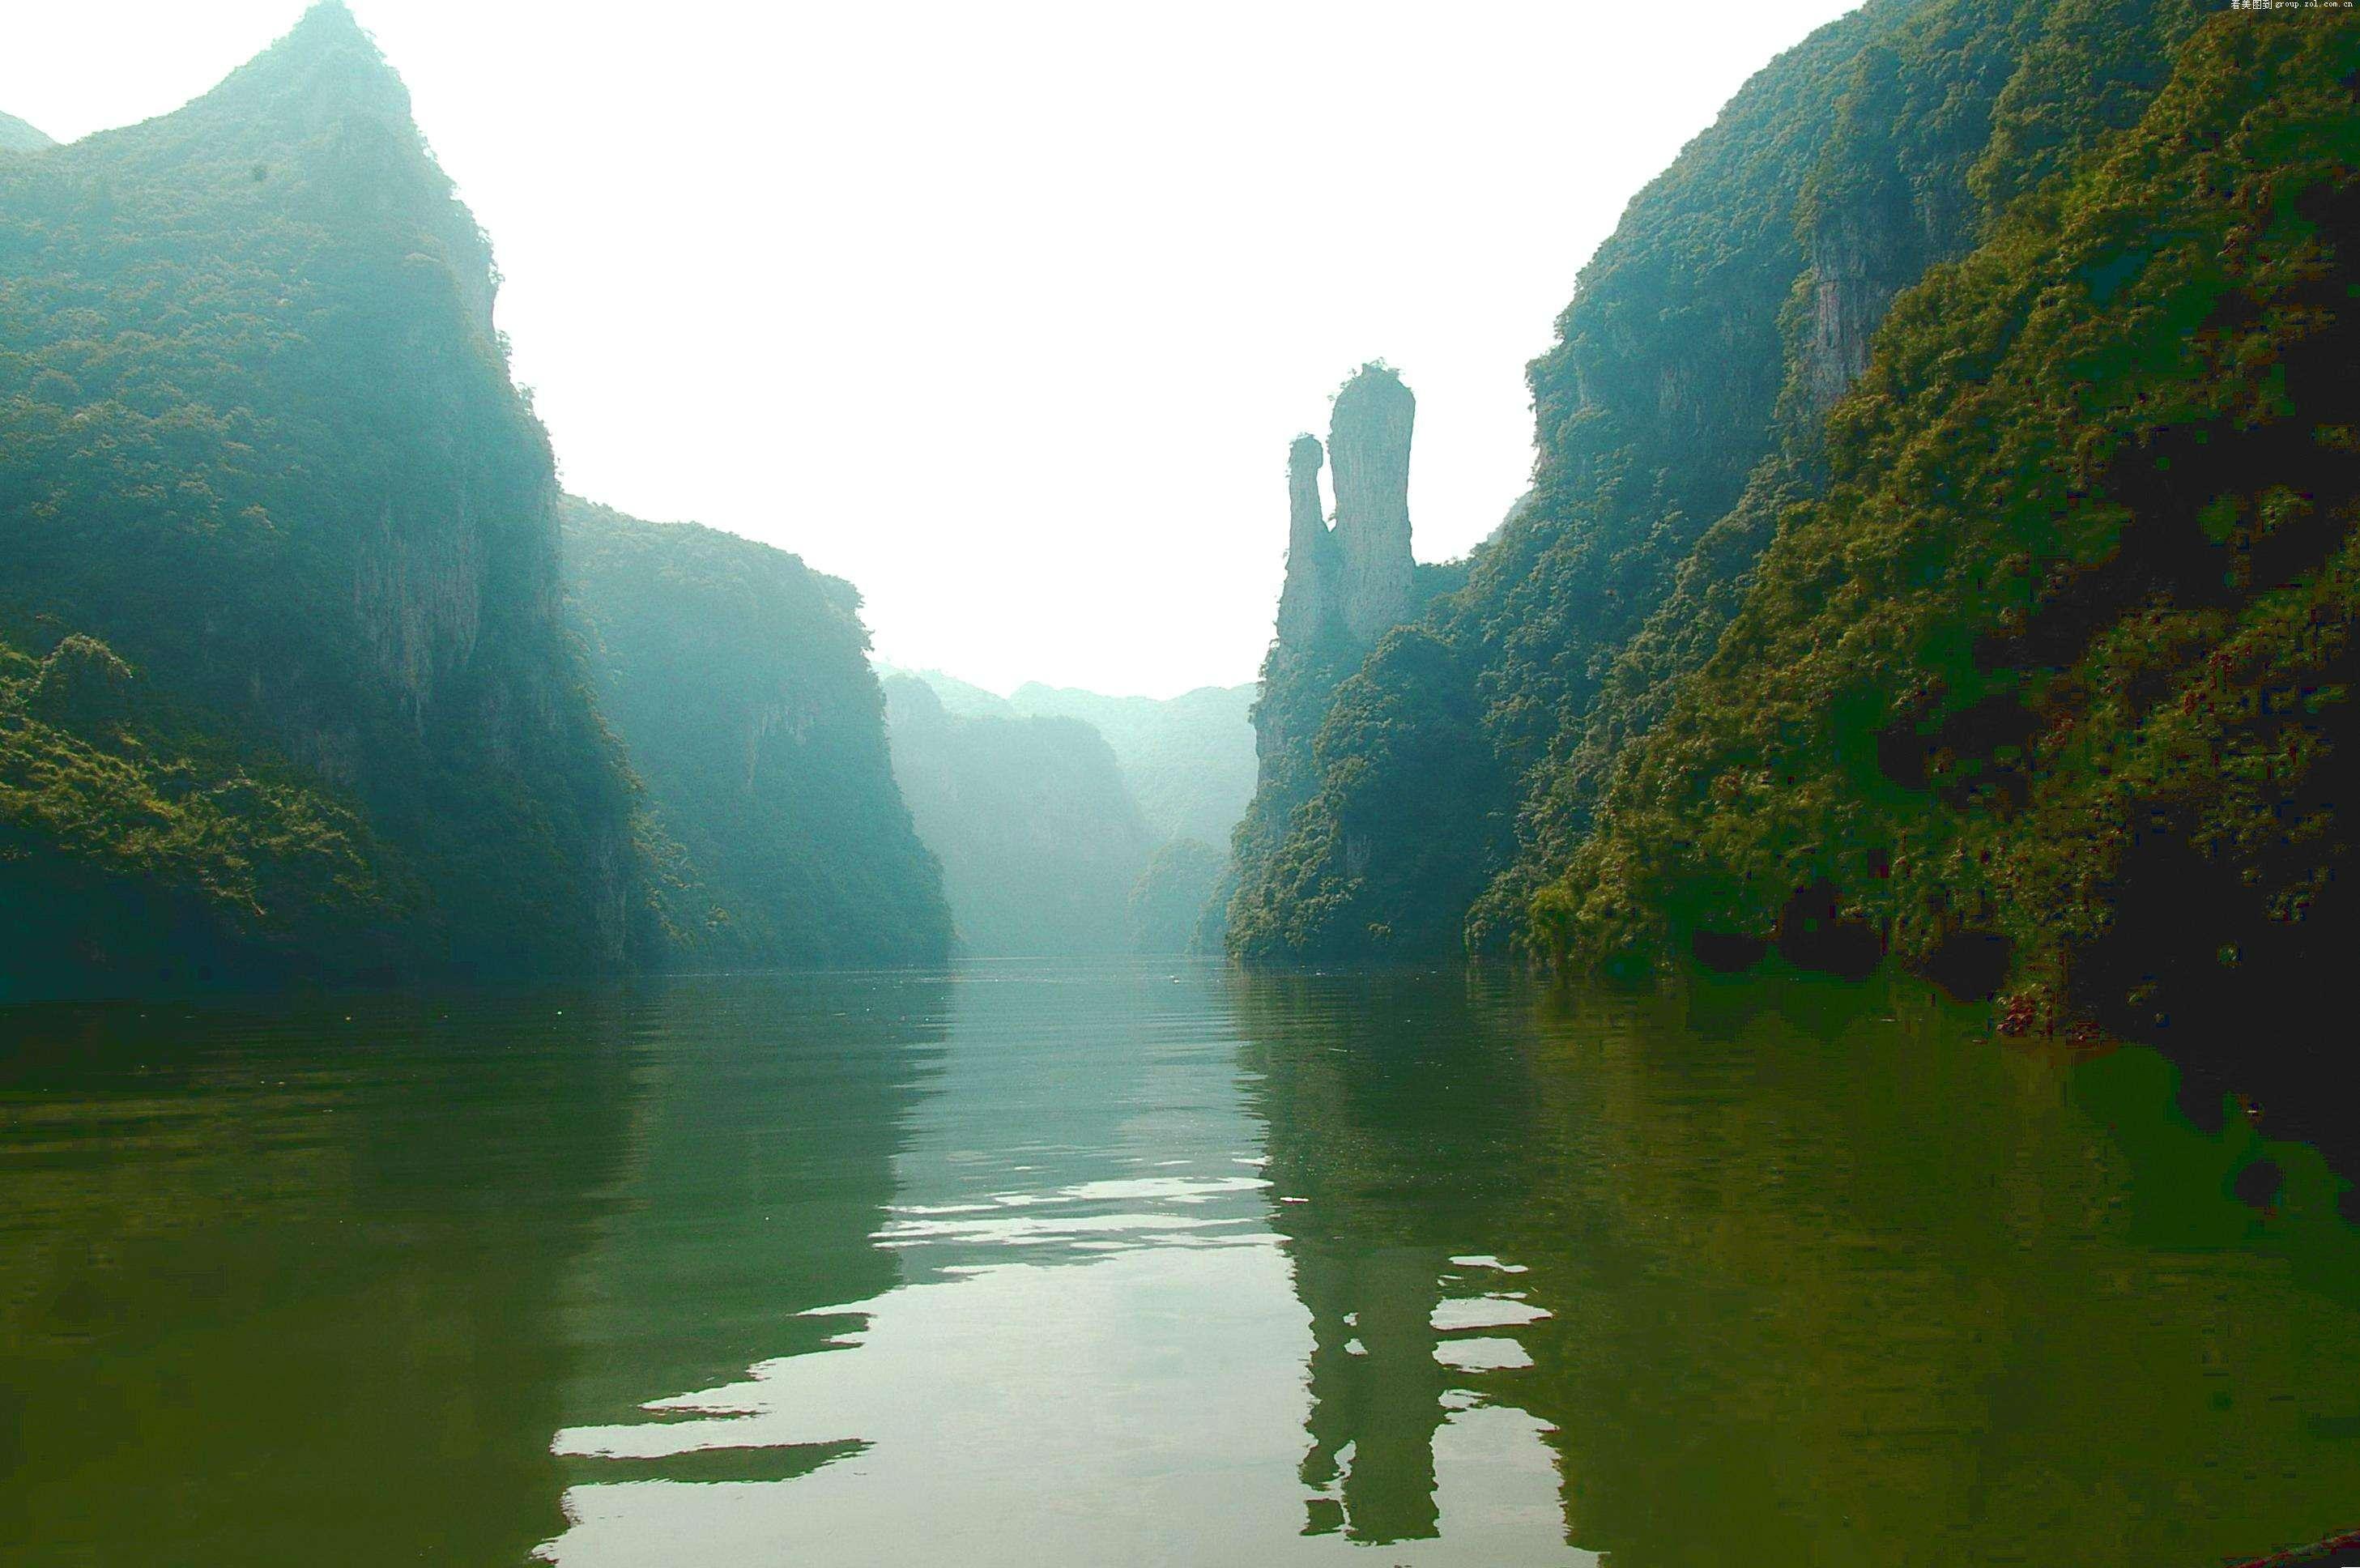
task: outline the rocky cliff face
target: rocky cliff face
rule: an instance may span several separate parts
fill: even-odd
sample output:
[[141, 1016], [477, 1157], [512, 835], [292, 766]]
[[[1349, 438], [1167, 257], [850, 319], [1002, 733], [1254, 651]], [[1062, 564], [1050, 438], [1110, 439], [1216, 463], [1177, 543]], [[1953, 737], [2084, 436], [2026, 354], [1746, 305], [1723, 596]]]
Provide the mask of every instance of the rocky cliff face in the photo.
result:
[[1413, 554], [1407, 488], [1415, 397], [1392, 368], [1374, 364], [1362, 367], [1340, 389], [1333, 403], [1328, 453], [1332, 457], [1336, 506], [1332, 527], [1321, 516], [1318, 477], [1323, 453], [1317, 439], [1298, 435], [1289, 451], [1289, 552], [1274, 639], [1262, 668], [1262, 694], [1253, 709], [1258, 769], [1254, 797], [1232, 838], [1231, 885], [1222, 899], [1230, 909], [1266, 897], [1262, 880], [1291, 815], [1308, 796], [1314, 773], [1312, 746], [1341, 682], [1389, 630], [1408, 621], [1442, 584], [1422, 576]]
[[0, 355], [27, 367], [27, 396], [0, 401], [0, 514], [13, 546], [0, 565], [0, 613], [42, 619], [104, 639], [158, 696], [202, 707], [211, 726], [286, 756], [350, 799], [415, 895], [398, 943], [402, 965], [494, 974], [615, 966], [636, 950], [641, 886], [626, 772], [590, 704], [562, 618], [553, 457], [546, 436], [512, 384], [492, 319], [496, 278], [486, 240], [425, 147], [400, 82], [341, 4], [317, 5], [278, 44], [179, 112], [0, 165]]
[[1365, 367], [1338, 394], [1331, 419], [1330, 444], [1337, 510], [1336, 534], [1342, 558], [1341, 611], [1348, 633], [1366, 645], [1409, 616], [1414, 567], [1407, 492], [1415, 398], [1393, 370]]
[[[1425, 618], [1440, 648], [1414, 659], [1391, 638], [1325, 678], [1332, 694], [1318, 755], [1281, 771], [1290, 798], [1262, 826], [1284, 843], [1240, 844], [1240, 866], [1284, 861], [1256, 919], [1232, 922], [1233, 946], [1247, 956], [1351, 958], [1402, 951], [1405, 932], [1430, 934], [1426, 957], [1504, 945], [1525, 928], [1533, 891], [1566, 865], [1622, 749], [1663, 714], [1678, 679], [1710, 657], [1786, 509], [1821, 485], [1826, 416], [1873, 365], [1872, 343], [1896, 302], [1935, 263], [1964, 254], [2009, 198], [2035, 189], [2069, 154], [2135, 119], [2194, 10], [2181, 0], [1879, 0], [1828, 25], [1758, 74], [1632, 205], [1584, 270], [1552, 348], [1531, 366], [1538, 455], [1531, 494], [1471, 559], [1466, 587]], [[1484, 798], [1434, 800], [1405, 770], [1461, 743], [1490, 753], [1464, 782]]]
[[1406, 494], [1415, 399], [1393, 370], [1375, 365], [1361, 367], [1334, 400], [1328, 449], [1334, 460], [1335, 514], [1332, 528], [1322, 517], [1318, 479], [1324, 453], [1316, 436], [1298, 434], [1288, 452], [1289, 543], [1287, 574], [1276, 621], [1280, 644], [1300, 650], [1321, 639], [1341, 638], [1363, 649], [1410, 615], [1415, 567]]
[[879, 681], [869, 668], [856, 590], [773, 547], [690, 523], [650, 523], [570, 497], [563, 503], [569, 616], [584, 639], [601, 709], [627, 744], [648, 795], [651, 850], [670, 869], [659, 890], [667, 957], [680, 963], [855, 967], [941, 961], [951, 936], [939, 867], [918, 839], [890, 770]]
[[1287, 568], [1277, 613], [1276, 632], [1279, 641], [1300, 646], [1311, 641], [1340, 616], [1341, 563], [1325, 516], [1319, 477], [1325, 453], [1319, 439], [1306, 433], [1297, 436], [1290, 446], [1287, 470], [1289, 514]]

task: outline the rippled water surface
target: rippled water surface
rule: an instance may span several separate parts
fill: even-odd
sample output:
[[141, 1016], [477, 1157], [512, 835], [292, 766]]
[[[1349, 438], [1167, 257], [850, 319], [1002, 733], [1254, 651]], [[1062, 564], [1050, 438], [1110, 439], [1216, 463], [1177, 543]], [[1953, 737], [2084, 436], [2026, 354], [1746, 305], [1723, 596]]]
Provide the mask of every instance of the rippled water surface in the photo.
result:
[[[0, 1012], [0, 1560], [30, 1563], [1094, 1564], [2063, 1564], [2208, 1565], [2360, 1528], [2360, 1237], [2334, 1216], [2335, 1178], [2237, 1117], [2202, 1132], [2175, 1109], [2171, 1070], [2142, 1051], [2082, 1061], [2007, 1045], [1910, 995], [1797, 983], [1569, 997], [1463, 976], [1258, 978], [1172, 968], [969, 969], [947, 977], [727, 977], [615, 990]], [[2267, 1154], [2287, 1175], [2268, 1210], [2237, 1201], [2238, 1172]]]

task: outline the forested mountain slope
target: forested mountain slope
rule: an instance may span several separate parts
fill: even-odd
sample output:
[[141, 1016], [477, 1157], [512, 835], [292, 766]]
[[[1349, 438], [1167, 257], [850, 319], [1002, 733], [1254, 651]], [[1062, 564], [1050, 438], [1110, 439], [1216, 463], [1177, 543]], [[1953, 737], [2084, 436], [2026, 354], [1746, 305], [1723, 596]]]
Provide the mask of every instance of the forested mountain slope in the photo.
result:
[[853, 967], [945, 960], [951, 925], [938, 865], [919, 841], [891, 774], [880, 682], [869, 667], [857, 590], [775, 548], [692, 523], [650, 523], [569, 497], [563, 507], [568, 610], [586, 646], [599, 708], [622, 739], [647, 790], [670, 959], [687, 965]]
[[1617, 231], [1584, 269], [1553, 349], [1531, 366], [1539, 451], [1532, 492], [1471, 560], [1467, 586], [1383, 638], [1339, 686], [1310, 747], [1310, 774], [1273, 847], [1240, 845], [1240, 872], [1262, 861], [1261, 894], [1232, 908], [1232, 946], [1247, 958], [1351, 958], [1496, 948], [1524, 933], [1530, 894], [1562, 872], [1589, 828], [1612, 760], [1656, 719], [1677, 679], [1711, 652], [1784, 509], [1817, 491], [1825, 475], [1819, 429], [1827, 411], [1867, 364], [1869, 345], [1892, 300], [1934, 263], [1966, 254], [2010, 202], [2138, 115], [2200, 11], [2183, 0], [1880, 0], [1822, 29], [1758, 74], [1662, 177], [1635, 197]]
[[561, 620], [554, 465], [542, 430], [511, 383], [491, 315], [495, 278], [486, 240], [424, 148], [400, 83], [341, 5], [326, 5], [216, 89], [174, 114], [59, 148], [0, 155], [0, 609], [10, 650], [0, 708], [0, 874], [12, 923], [56, 939], [0, 956], [0, 967], [60, 986], [145, 982], [159, 951], [284, 972], [453, 970], [486, 974], [616, 964], [646, 941], [627, 772], [592, 708]]
[[1972, 257], [1935, 271], [1895, 307], [1866, 375], [1830, 421], [1827, 493], [1789, 511], [1720, 646], [1617, 775], [1600, 831], [1535, 901], [1540, 930], [1577, 962], [1648, 961], [1687, 948], [1723, 967], [1751, 961], [1770, 943], [1811, 968], [1863, 968], [1886, 949], [1966, 996], [2007, 991], [2012, 1027], [2077, 1017], [2136, 1037], [2286, 1044], [2314, 1038], [2360, 925], [2352, 883], [2360, 741], [2351, 706], [2360, 595], [2360, 25], [2341, 13], [2221, 13], [2195, 32], [2139, 125], [2007, 214]]
[[50, 137], [26, 121], [0, 111], [0, 151], [35, 151], [54, 145]]

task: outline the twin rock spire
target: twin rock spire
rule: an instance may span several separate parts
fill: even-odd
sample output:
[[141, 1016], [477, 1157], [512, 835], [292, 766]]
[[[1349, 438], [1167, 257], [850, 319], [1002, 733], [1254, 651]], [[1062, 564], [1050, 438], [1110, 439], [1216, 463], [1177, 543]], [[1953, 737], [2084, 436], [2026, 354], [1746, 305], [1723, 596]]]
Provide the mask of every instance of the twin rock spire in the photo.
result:
[[1414, 570], [1406, 486], [1416, 400], [1394, 371], [1380, 365], [1364, 366], [1335, 398], [1327, 455], [1333, 457], [1334, 522], [1331, 528], [1323, 515], [1318, 474], [1324, 458], [1320, 441], [1307, 433], [1296, 437], [1289, 452], [1290, 535], [1286, 576], [1278, 612], [1277, 633], [1282, 646], [1302, 649], [1330, 636], [1367, 647], [1387, 630], [1410, 618]]

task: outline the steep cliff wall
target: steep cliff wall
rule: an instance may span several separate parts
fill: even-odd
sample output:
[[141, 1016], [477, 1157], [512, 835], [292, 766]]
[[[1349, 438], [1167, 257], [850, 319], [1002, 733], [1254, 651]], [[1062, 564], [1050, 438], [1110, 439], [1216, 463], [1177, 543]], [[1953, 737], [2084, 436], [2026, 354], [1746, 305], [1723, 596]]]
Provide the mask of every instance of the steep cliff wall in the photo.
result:
[[1615, 778], [1599, 831], [1535, 903], [1542, 927], [1568, 958], [1604, 964], [1691, 951], [1728, 967], [1777, 949], [1795, 964], [1842, 971], [1893, 953], [1969, 999], [2012, 990], [2019, 1025], [2078, 1015], [2125, 1033], [2238, 1055], [2334, 1003], [2333, 960], [2360, 926], [2341, 867], [2354, 850], [2350, 634], [2360, 588], [2360, 464], [2354, 459], [2351, 366], [2360, 344], [2360, 141], [2352, 114], [2360, 26], [2339, 15], [2220, 16], [2195, 34], [2143, 122], [2001, 222], [1973, 255], [1903, 296], [1879, 336], [1870, 369], [1829, 427], [1830, 485], [1788, 512], [1724, 637]]
[[[1613, 760], [1657, 718], [1677, 679], [1709, 654], [1784, 510], [1824, 482], [1819, 425], [1868, 362], [1874, 332], [1896, 295], [1935, 262], [1963, 254], [2001, 208], [2103, 134], [2135, 118], [2195, 13], [2179, 0], [1879, 0], [1819, 31], [1758, 74], [1632, 207], [1582, 273], [1554, 347], [1531, 366], [1539, 451], [1531, 494], [1472, 558], [1467, 587], [1426, 612], [1428, 655], [1388, 658], [1383, 645], [1337, 693], [1306, 767], [1287, 773], [1295, 805], [1238, 858], [1243, 875], [1264, 863], [1271, 893], [1257, 917], [1232, 927], [1237, 950], [1254, 958], [1437, 953], [1504, 946], [1526, 928], [1525, 905], [1584, 839]], [[1395, 762], [1478, 745], [1484, 763], [1459, 770], [1477, 798], [1431, 803]]]
[[1392, 368], [1373, 363], [1363, 367], [1340, 389], [1332, 405], [1328, 453], [1333, 456], [1336, 505], [1332, 527], [1322, 517], [1318, 481], [1324, 449], [1311, 434], [1297, 435], [1288, 454], [1289, 549], [1273, 641], [1264, 662], [1261, 693], [1253, 710], [1258, 775], [1253, 797], [1231, 839], [1232, 871], [1218, 894], [1227, 909], [1265, 899], [1262, 880], [1292, 815], [1307, 798], [1315, 771], [1311, 746], [1340, 682], [1386, 631], [1408, 620], [1439, 585], [1431, 574], [1422, 579], [1413, 555], [1407, 488], [1415, 406], [1414, 395]]
[[1289, 522], [1286, 572], [1276, 618], [1276, 638], [1282, 644], [1305, 647], [1342, 623], [1342, 565], [1339, 550], [1326, 518], [1319, 479], [1325, 450], [1317, 438], [1306, 433], [1297, 436], [1289, 447], [1287, 468]]
[[866, 659], [868, 638], [853, 587], [769, 546], [690, 523], [650, 523], [569, 497], [564, 508], [568, 613], [585, 641], [600, 708], [623, 740], [648, 794], [651, 834], [679, 847], [659, 888], [670, 958], [680, 963], [852, 967], [943, 961], [951, 932], [939, 867], [919, 842], [891, 774], [880, 685]]
[[1347, 633], [1357, 642], [1369, 646], [1386, 630], [1406, 620], [1412, 608], [1413, 558], [1407, 490], [1415, 398], [1395, 374], [1381, 367], [1365, 367], [1338, 392], [1332, 411], [1329, 446], [1336, 505], [1335, 536], [1341, 558], [1340, 609]]
[[546, 437], [511, 384], [491, 319], [495, 283], [487, 243], [424, 148], [402, 85], [341, 5], [317, 6], [279, 44], [180, 112], [31, 157], [0, 159], [0, 354], [24, 394], [0, 402], [0, 606], [36, 628], [92, 632], [114, 646], [158, 696], [195, 706], [240, 745], [285, 755], [362, 810], [375, 839], [420, 890], [392, 941], [400, 967], [507, 972], [616, 965], [644, 938], [626, 775], [590, 705], [561, 620], [553, 464]]

